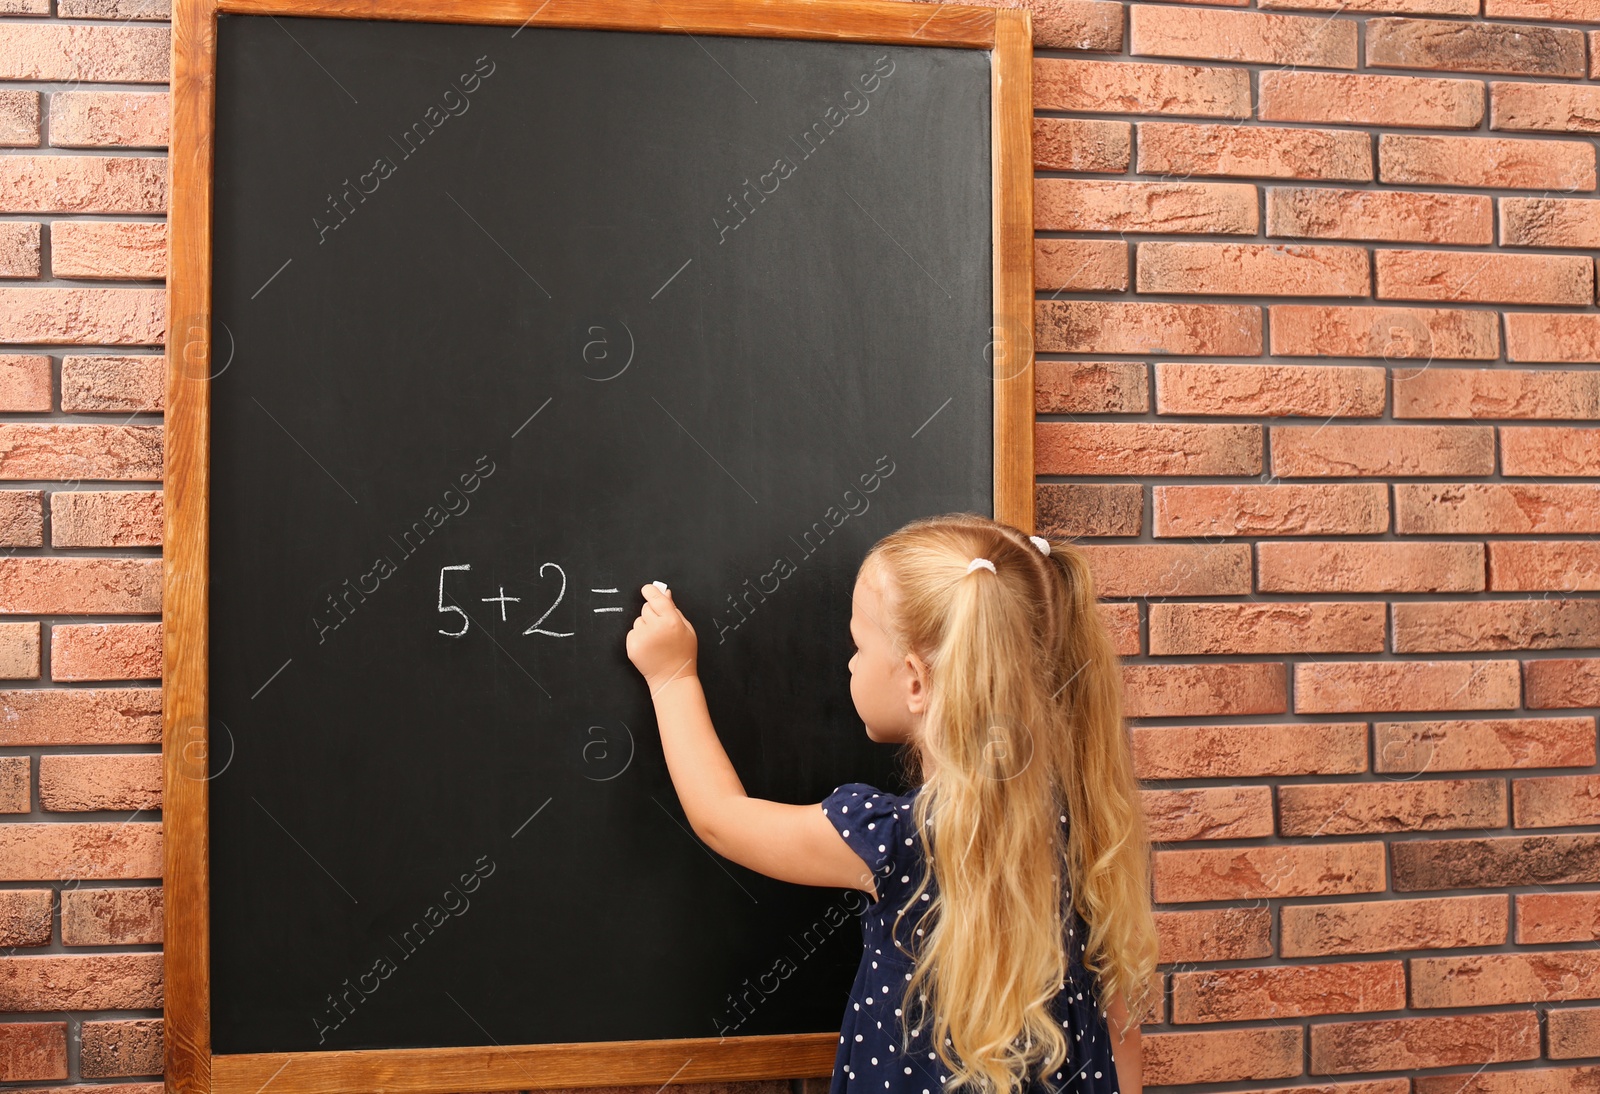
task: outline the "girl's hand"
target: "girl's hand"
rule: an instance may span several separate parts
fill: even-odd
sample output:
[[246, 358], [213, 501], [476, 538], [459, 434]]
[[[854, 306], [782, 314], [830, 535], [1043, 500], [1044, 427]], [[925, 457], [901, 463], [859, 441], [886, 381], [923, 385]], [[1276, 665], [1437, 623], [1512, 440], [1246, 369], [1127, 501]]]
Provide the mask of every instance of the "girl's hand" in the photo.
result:
[[671, 594], [653, 583], [640, 587], [645, 602], [626, 639], [626, 651], [630, 660], [646, 679], [653, 695], [672, 680], [682, 676], [694, 676], [697, 672], [697, 638], [693, 627], [674, 603]]

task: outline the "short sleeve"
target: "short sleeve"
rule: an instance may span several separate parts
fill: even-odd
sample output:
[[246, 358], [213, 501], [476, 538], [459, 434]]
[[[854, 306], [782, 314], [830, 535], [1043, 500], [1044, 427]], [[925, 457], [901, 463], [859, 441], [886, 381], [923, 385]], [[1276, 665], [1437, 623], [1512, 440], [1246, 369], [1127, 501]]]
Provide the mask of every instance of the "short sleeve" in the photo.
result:
[[857, 854], [873, 873], [880, 895], [884, 889], [882, 881], [897, 871], [910, 842], [907, 836], [912, 830], [909, 799], [890, 794], [864, 783], [848, 783], [839, 787], [821, 803], [824, 813], [850, 848]]

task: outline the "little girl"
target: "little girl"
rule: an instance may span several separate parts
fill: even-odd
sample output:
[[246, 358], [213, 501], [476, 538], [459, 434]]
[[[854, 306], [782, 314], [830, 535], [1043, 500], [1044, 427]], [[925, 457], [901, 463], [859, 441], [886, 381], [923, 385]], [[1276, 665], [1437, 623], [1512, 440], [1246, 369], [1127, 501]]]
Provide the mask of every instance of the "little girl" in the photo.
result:
[[862, 914], [865, 946], [844, 1018], [830, 1094], [934, 1094], [964, 1087], [978, 1094], [1142, 1094], [1139, 1024], [1151, 1007], [1157, 946], [1148, 888], [1149, 847], [1120, 706], [1119, 664], [1096, 607], [1090, 573], [1082, 552], [974, 514], [916, 520], [876, 543], [860, 566], [853, 592], [851, 694], [870, 739], [906, 745], [921, 785], [902, 798], [860, 783], [846, 783], [819, 804], [795, 805], [748, 797], [714, 731], [697, 674], [697, 635], [668, 593], [652, 583], [625, 645], [652, 693], [668, 769], [692, 827], [716, 853], [773, 878], [800, 884], [861, 889], [873, 899]]

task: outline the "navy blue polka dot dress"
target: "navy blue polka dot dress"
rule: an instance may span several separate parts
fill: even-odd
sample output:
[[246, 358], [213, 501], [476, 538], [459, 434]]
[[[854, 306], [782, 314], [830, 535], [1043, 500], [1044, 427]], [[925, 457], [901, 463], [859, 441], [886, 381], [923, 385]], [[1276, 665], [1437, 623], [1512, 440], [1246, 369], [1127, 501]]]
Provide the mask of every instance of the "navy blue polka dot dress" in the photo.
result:
[[[893, 931], [904, 897], [915, 891], [923, 870], [922, 843], [911, 817], [915, 793], [900, 797], [859, 782], [840, 786], [822, 802], [823, 811], [849, 845], [873, 872], [879, 898], [861, 912], [865, 948], [845, 1013], [829, 1094], [940, 1094], [948, 1071], [937, 1058], [926, 1031], [913, 1031], [909, 1052], [901, 1048], [901, 1002], [913, 966], [906, 950], [918, 929], [913, 910], [900, 919], [902, 948], [895, 945]], [[1099, 1014], [1097, 980], [1081, 965], [1087, 926], [1074, 909], [1068, 924], [1068, 982], [1052, 1003], [1052, 1010], [1067, 1032], [1069, 1059], [1047, 1084], [1034, 1082], [1028, 1094], [1119, 1094], [1107, 1020]], [[932, 900], [936, 892], [931, 881], [921, 902]]]

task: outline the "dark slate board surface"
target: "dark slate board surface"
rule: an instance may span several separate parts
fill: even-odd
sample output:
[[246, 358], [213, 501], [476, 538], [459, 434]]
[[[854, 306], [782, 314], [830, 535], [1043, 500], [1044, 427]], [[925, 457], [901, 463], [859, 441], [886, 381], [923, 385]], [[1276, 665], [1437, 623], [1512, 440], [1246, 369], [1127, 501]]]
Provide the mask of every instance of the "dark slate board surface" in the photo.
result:
[[777, 884], [713, 856], [690, 835], [665, 770], [648, 695], [622, 647], [646, 580], [667, 580], [700, 633], [702, 675], [718, 730], [752, 795], [813, 802], [847, 780], [898, 787], [895, 754], [866, 740], [847, 691], [849, 596], [857, 563], [873, 541], [916, 515], [992, 508], [988, 59], [982, 51], [674, 35], [221, 15], [217, 85], [211, 563], [212, 1040], [216, 1053], [532, 1043], [836, 1030], [859, 951], [858, 894]]

